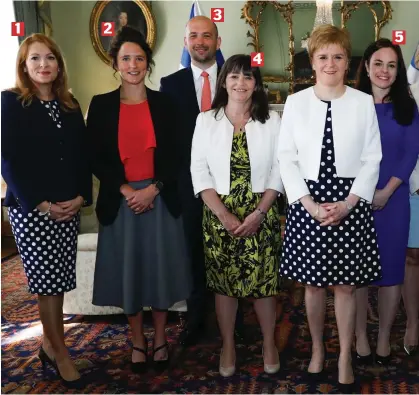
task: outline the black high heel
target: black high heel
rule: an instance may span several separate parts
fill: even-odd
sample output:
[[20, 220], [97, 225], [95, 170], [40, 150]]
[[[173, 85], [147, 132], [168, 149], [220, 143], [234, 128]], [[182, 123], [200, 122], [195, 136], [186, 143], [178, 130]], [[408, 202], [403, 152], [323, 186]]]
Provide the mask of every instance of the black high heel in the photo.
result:
[[45, 375], [47, 369], [47, 365], [50, 364], [55, 370], [60, 379], [67, 388], [74, 389], [81, 389], [85, 387], [87, 383], [85, 381], [83, 377], [77, 378], [79, 379], [69, 381], [65, 379], [62, 377], [56, 362], [49, 357], [43, 348], [42, 346], [39, 351], [38, 356], [41, 362], [43, 369]]
[[145, 361], [135, 362], [131, 362], [131, 368], [134, 373], [144, 373], [147, 369], [147, 362], [148, 346], [148, 342], [146, 337], [144, 335], [145, 349], [133, 346], [133, 350], [143, 353], [145, 355], [146, 359]]
[[376, 353], [376, 356], [375, 360], [378, 365], [384, 366], [388, 366], [390, 364], [391, 360], [391, 353], [387, 356], [382, 356]]
[[169, 346], [168, 342], [166, 342], [162, 345], [157, 347], [158, 348], [153, 348], [153, 362], [155, 367], [157, 371], [162, 371], [166, 369], [168, 367], [169, 363], [169, 354], [168, 357], [166, 359], [162, 360], [154, 360], [154, 357], [155, 353], [165, 348], [169, 349], [168, 348]]
[[343, 384], [339, 382], [338, 383], [337, 388], [338, 386], [339, 393], [344, 394], [352, 394], [357, 392], [356, 389], [356, 385], [355, 380], [353, 383], [347, 384]]
[[357, 351], [356, 354], [356, 363], [359, 365], [372, 365], [373, 363], [373, 354], [371, 353], [367, 355], [363, 356], [359, 355]]

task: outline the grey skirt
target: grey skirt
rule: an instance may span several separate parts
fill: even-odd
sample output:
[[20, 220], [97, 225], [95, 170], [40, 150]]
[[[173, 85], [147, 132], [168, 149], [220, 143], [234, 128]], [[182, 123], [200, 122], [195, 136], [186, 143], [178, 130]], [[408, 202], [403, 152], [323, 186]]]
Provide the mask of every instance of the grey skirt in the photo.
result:
[[[100, 306], [114, 306], [122, 308], [126, 314], [134, 314], [140, 311], [145, 307], [153, 307], [157, 309], [167, 309], [175, 303], [186, 299], [190, 296], [192, 281], [190, 266], [190, 260], [186, 248], [182, 222], [182, 218], [174, 218], [170, 213], [160, 195], [154, 199], [154, 209], [141, 214], [136, 214], [128, 207], [125, 198], [121, 198], [121, 203], [117, 217], [111, 225], [104, 226], [100, 225], [95, 271], [93, 297], [93, 304]], [[134, 189], [141, 189], [151, 184], [151, 179], [129, 183]]]

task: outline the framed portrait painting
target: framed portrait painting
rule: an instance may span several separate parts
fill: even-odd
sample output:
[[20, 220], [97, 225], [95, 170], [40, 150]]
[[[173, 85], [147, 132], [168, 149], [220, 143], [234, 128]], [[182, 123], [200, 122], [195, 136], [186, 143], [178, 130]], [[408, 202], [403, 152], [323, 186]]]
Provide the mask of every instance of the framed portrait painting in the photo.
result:
[[103, 22], [114, 22], [115, 31], [124, 26], [130, 26], [137, 29], [142, 32], [148, 43], [153, 50], [156, 39], [156, 27], [155, 20], [148, 1], [138, 1], [140, 0], [124, 1], [109, 0], [105, 1], [98, 1], [93, 8], [90, 19], [90, 34], [93, 47], [100, 58], [106, 63], [111, 65], [111, 59], [107, 53], [113, 36], [103, 36], [101, 31]]

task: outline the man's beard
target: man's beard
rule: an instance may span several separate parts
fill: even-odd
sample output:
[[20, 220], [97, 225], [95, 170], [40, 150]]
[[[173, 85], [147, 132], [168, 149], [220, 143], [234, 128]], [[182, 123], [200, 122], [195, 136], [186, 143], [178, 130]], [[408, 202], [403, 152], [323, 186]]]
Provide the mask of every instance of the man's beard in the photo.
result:
[[205, 63], [211, 60], [214, 60], [215, 58], [215, 51], [213, 51], [209, 50], [206, 55], [205, 57], [200, 57], [198, 53], [194, 50], [191, 54], [192, 59], [199, 63]]

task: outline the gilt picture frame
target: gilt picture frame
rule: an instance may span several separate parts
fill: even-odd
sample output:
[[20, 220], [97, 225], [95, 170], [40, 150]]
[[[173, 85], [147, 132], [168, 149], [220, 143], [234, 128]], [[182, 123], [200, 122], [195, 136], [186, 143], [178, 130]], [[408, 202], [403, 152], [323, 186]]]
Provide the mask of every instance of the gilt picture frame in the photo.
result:
[[107, 0], [96, 2], [91, 13], [89, 30], [92, 44], [96, 53], [106, 64], [111, 65], [111, 60], [108, 54], [108, 51], [113, 37], [101, 35], [101, 28], [102, 22], [115, 22], [115, 31], [126, 25], [133, 27], [142, 32], [151, 48], [153, 50], [156, 40], [156, 26], [155, 19], [148, 1], [141, 1], [137, 0], [127, 1]]

